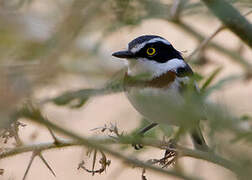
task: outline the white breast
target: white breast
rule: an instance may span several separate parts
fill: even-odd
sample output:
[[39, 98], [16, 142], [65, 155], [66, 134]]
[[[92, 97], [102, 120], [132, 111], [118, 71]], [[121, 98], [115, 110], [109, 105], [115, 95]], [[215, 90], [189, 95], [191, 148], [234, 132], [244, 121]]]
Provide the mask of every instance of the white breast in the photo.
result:
[[177, 123], [173, 117], [172, 119], [172, 113], [169, 111], [173, 108], [176, 108], [182, 105], [184, 101], [179, 91], [179, 85], [180, 87], [179, 79], [176, 79], [169, 87], [169, 88], [131, 88], [126, 92], [127, 96], [131, 103], [139, 113], [143, 115], [146, 119], [152, 121], [152, 122], [163, 123], [173, 125], [177, 125]]

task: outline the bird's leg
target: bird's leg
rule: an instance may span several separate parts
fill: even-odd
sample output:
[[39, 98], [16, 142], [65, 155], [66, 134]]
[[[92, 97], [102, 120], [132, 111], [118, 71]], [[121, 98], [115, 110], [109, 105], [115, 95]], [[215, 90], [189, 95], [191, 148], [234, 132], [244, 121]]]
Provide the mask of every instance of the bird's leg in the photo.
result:
[[162, 166], [164, 168], [175, 162], [177, 158], [177, 153], [176, 149], [177, 143], [178, 142], [180, 137], [184, 132], [183, 128], [179, 128], [174, 137], [175, 138], [170, 139], [168, 143], [167, 149], [165, 151], [164, 156], [160, 161], [160, 163]]
[[[151, 129], [158, 125], [158, 123], [152, 123], [142, 129], [137, 133], [138, 136], [143, 137], [144, 134]], [[139, 144], [132, 144], [133, 147], [137, 150], [141, 149], [142, 147], [143, 149], [143, 145]]]
[[184, 135], [184, 129], [180, 127], [179, 128], [176, 133], [175, 132], [174, 138], [170, 139], [169, 144], [169, 148], [175, 149], [178, 141], [179, 141], [180, 138], [183, 133]]
[[142, 136], [143, 134], [144, 136], [144, 132], [145, 133], [151, 129], [158, 125], [158, 123], [151, 123], [151, 124], [143, 128], [138, 134]]

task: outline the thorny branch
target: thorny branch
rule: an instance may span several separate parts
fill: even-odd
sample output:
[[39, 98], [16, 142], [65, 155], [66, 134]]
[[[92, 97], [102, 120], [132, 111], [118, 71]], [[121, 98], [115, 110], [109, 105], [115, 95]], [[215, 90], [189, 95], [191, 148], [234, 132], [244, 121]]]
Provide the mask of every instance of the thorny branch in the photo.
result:
[[41, 152], [41, 150], [36, 149], [34, 150], [33, 150], [30, 161], [29, 162], [24, 175], [23, 178], [23, 180], [25, 180], [29, 171], [34, 160], [36, 156], [38, 156], [50, 171], [56, 178], [56, 174], [55, 173], [48, 163], [42, 155]]
[[[23, 153], [37, 150], [38, 151], [44, 151], [52, 149], [63, 148], [71, 146], [79, 146], [83, 143], [75, 140], [68, 140], [62, 139], [58, 141], [60, 142], [56, 146], [53, 142], [47, 143], [41, 143], [37, 144], [25, 145], [15, 148], [4, 151], [0, 153], [0, 159], [6, 158]], [[91, 138], [88, 140], [94, 142], [94, 144], [105, 144], [103, 145], [110, 144], [127, 144], [131, 145], [131, 144], [136, 141], [131, 138], [126, 136], [121, 138], [116, 141], [114, 139], [108, 138]], [[206, 152], [202, 152], [197, 150], [191, 150], [187, 148], [185, 148], [181, 146], [177, 146], [178, 151], [181, 153], [181, 156], [185, 156], [194, 157], [200, 159], [204, 159], [214, 163], [214, 161], [210, 159], [207, 159], [207, 157], [203, 157], [203, 154], [206, 154]], [[144, 138], [140, 140], [137, 142], [144, 144], [142, 145], [154, 147], [162, 149], [166, 149], [168, 144], [166, 142], [151, 138]]]
[[[133, 138], [127, 137], [123, 137], [117, 138], [117, 140], [109, 138], [110, 139], [92, 139], [94, 138], [89, 139], [80, 136], [57, 125], [49, 121], [43, 117], [39, 110], [33, 107], [28, 107], [23, 110], [23, 116], [53, 129], [66, 135], [74, 139], [75, 140], [69, 141], [64, 141], [58, 140], [58, 144], [53, 143], [49, 143], [36, 145], [24, 146], [20, 147], [7, 151], [1, 153], [0, 158], [4, 158], [6, 157], [24, 152], [33, 151], [37, 150], [41, 151], [53, 148], [57, 148], [76, 145], [83, 145], [90, 148], [98, 149], [111, 155], [123, 160], [128, 163], [133, 164], [140, 167], [146, 168], [162, 173], [182, 178], [183, 179], [192, 179], [179, 173], [172, 171], [168, 171], [161, 168], [156, 167], [147, 163], [144, 163], [134, 158], [125, 156], [122, 154], [105, 146], [107, 144], [112, 144], [116, 143], [123, 144], [131, 144], [137, 141], [142, 144], [146, 146], [150, 146], [157, 147], [163, 149], [167, 149], [168, 146], [169, 145], [162, 141], [144, 139], [140, 140]], [[187, 156], [205, 160], [222, 166], [230, 170], [238, 175], [242, 177], [248, 173], [246, 171], [245, 174], [243, 168], [233, 162], [227, 160], [217, 155], [212, 152], [204, 152], [196, 150], [191, 150], [177, 145], [177, 149], [176, 149], [181, 156]]]

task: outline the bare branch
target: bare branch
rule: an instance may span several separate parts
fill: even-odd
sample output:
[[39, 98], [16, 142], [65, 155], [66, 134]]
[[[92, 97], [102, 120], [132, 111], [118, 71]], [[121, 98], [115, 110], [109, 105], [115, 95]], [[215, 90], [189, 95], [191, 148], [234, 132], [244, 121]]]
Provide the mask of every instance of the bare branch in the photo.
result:
[[[234, 62], [238, 63], [243, 68], [247, 71], [245, 72], [251, 72], [252, 66], [249, 62], [249, 61], [244, 58], [237, 53], [219, 45], [213, 42], [209, 42], [209, 47], [214, 49], [219, 52], [229, 57]], [[203, 41], [205, 39], [203, 35], [196, 30], [190, 25], [184, 22], [180, 21], [178, 22], [172, 22], [174, 23], [183, 30], [194, 37], [199, 41]]]
[[92, 170], [93, 172], [92, 175], [96, 174], [94, 172], [94, 171], [96, 160], [97, 150], [95, 148], [93, 157]]
[[215, 36], [220, 32], [226, 28], [223, 26], [221, 26], [207, 38], [203, 40], [199, 46], [186, 58], [188, 62], [189, 62], [196, 53], [204, 49]]
[[202, 0], [212, 13], [214, 13], [216, 17], [220, 19], [224, 25], [228, 28], [234, 33], [241, 39], [249, 46], [252, 48], [252, 24], [248, 22], [248, 20], [244, 17], [230, 4], [227, 1], [223, 0]]
[[172, 8], [171, 6], [170, 13], [171, 19], [173, 19], [175, 21], [179, 19], [180, 13], [182, 10], [184, 6], [187, 2], [187, 0], [174, 0], [173, 3]]
[[[209, 37], [205, 38], [197, 48], [186, 58], [188, 62], [189, 62], [194, 55], [198, 52], [204, 49], [215, 36], [223, 30], [226, 29], [226, 26], [222, 25], [220, 26], [218, 26], [220, 27], [216, 29]], [[248, 12], [243, 15], [246, 16], [247, 16], [252, 13], [252, 10], [248, 11]]]
[[3, 175], [4, 173], [4, 169], [0, 168], [0, 175]]

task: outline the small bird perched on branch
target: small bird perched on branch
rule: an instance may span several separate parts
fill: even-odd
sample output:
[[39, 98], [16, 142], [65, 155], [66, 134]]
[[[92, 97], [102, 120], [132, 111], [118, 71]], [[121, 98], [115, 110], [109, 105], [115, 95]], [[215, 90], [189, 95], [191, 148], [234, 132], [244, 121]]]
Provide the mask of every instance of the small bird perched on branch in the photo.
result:
[[[186, 122], [181, 122], [174, 117], [173, 111], [183, 116], [183, 111], [176, 111], [177, 109], [172, 107], [175, 103], [177, 108], [184, 103], [183, 93], [183, 89], [190, 81], [193, 72], [189, 65], [184, 60], [180, 52], [173, 47], [170, 42], [160, 36], [150, 35], [144, 35], [132, 40], [128, 45], [127, 50], [113, 53], [112, 56], [119, 58], [124, 58], [127, 60], [128, 70], [125, 75], [124, 81], [124, 85], [127, 96], [131, 103], [139, 113], [152, 122], [149, 126], [143, 129], [142, 133], [157, 125], [157, 123], [164, 125], [170, 125], [183, 126]], [[199, 119], [198, 119], [195, 126], [189, 130], [195, 147], [201, 150], [206, 150], [207, 146], [199, 127]], [[168, 99], [169, 103], [162, 101]]]

